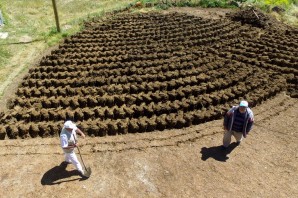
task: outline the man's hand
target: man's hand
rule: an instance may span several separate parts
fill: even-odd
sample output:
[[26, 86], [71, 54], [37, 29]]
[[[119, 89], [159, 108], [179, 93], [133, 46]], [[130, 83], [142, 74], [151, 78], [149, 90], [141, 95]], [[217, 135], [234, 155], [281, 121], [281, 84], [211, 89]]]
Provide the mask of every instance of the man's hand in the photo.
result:
[[246, 138], [248, 134], [248, 132], [244, 133], [243, 132], [243, 137]]

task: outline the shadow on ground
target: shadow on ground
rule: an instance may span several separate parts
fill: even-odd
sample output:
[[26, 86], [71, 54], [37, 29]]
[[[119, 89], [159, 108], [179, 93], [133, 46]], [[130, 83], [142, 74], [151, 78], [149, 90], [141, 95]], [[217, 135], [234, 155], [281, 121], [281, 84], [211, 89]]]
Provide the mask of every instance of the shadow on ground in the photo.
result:
[[51, 185], [60, 184], [60, 183], [73, 181], [81, 179], [81, 178], [70, 179], [66, 179], [74, 176], [79, 175], [77, 170], [68, 171], [66, 170], [67, 164], [63, 162], [58, 166], [56, 166], [46, 172], [43, 176], [41, 180], [41, 184], [44, 185]]
[[234, 142], [235, 143], [230, 144], [228, 148], [227, 149], [223, 149], [222, 146], [217, 146], [208, 148], [204, 147], [201, 150], [202, 157], [200, 158], [204, 161], [206, 161], [209, 157], [213, 158], [218, 161], [226, 162], [229, 158], [227, 155], [231, 153], [237, 146], [238, 145]]

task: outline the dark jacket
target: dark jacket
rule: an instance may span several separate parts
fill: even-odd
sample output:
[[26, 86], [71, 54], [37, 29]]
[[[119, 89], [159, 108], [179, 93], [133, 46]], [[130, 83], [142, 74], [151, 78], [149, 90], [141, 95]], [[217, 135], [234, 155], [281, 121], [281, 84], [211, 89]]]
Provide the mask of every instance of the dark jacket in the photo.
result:
[[[252, 128], [254, 120], [254, 118], [252, 110], [249, 108], [247, 108], [245, 114], [245, 116], [243, 128], [242, 132], [244, 137], [246, 137], [246, 136]], [[224, 118], [224, 126], [226, 130], [231, 131], [232, 129], [233, 124], [235, 117], [235, 111], [238, 110], [239, 106], [233, 106], [226, 114]]]

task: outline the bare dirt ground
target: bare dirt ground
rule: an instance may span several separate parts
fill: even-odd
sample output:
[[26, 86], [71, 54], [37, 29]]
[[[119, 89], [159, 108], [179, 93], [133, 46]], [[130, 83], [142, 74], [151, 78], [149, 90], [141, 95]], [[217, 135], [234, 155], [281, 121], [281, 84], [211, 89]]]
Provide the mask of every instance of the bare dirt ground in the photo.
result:
[[80, 139], [80, 145], [81, 153], [85, 163], [92, 168], [92, 176], [86, 180], [82, 180], [75, 170], [73, 165], [62, 167], [63, 155], [59, 145], [59, 138], [39, 138], [23, 140], [4, 140], [0, 142], [0, 168], [0, 197], [140, 197], [297, 197], [298, 191], [298, 136], [297, 132], [298, 124], [298, 100], [281, 93], [277, 96], [252, 109], [255, 114], [255, 125], [248, 137], [237, 148], [233, 142], [227, 152], [220, 150], [223, 135], [222, 120], [215, 121], [179, 130], [166, 130], [162, 132], [158, 132]]
[[297, 152], [298, 146], [297, 124], [298, 110], [297, 99], [290, 98], [283, 93], [255, 108], [254, 109], [256, 123], [252, 131], [238, 148], [232, 143], [230, 148], [226, 153], [220, 150], [223, 133], [222, 126], [222, 120], [215, 121], [181, 130], [170, 130], [158, 132], [99, 138], [87, 138], [80, 141], [81, 154], [87, 166], [91, 166], [93, 175], [87, 180], [82, 180], [71, 164], [66, 168], [60, 165], [63, 157], [58, 138], [21, 140], [7, 140], [1, 141], [0, 158], [1, 163], [0, 192], [2, 197], [151, 197], [296, 197], [298, 190], [298, 156]]

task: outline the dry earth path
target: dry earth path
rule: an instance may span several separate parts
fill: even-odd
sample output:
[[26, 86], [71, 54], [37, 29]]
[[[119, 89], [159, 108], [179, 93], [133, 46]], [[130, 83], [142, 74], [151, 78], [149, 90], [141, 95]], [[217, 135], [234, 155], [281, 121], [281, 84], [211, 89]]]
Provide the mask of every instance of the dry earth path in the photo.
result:
[[297, 132], [298, 100], [289, 97], [284, 94], [279, 94], [278, 96], [254, 108], [256, 124], [246, 140], [237, 148], [233, 143], [226, 153], [220, 150], [223, 132], [221, 126], [223, 120], [219, 120], [180, 130], [168, 130], [161, 132], [157, 132], [138, 134], [131, 134], [120, 136], [109, 136], [101, 138], [88, 138], [84, 140], [80, 140], [82, 156], [86, 164], [91, 166], [93, 172], [89, 180], [81, 180], [71, 164], [65, 170], [60, 164], [64, 158], [59, 147], [59, 138], [55, 138], [20, 140], [4, 140], [0, 142], [0, 159], [1, 163], [0, 184], [0, 191], [1, 197], [135, 197], [294, 197], [298, 194], [298, 136]]

